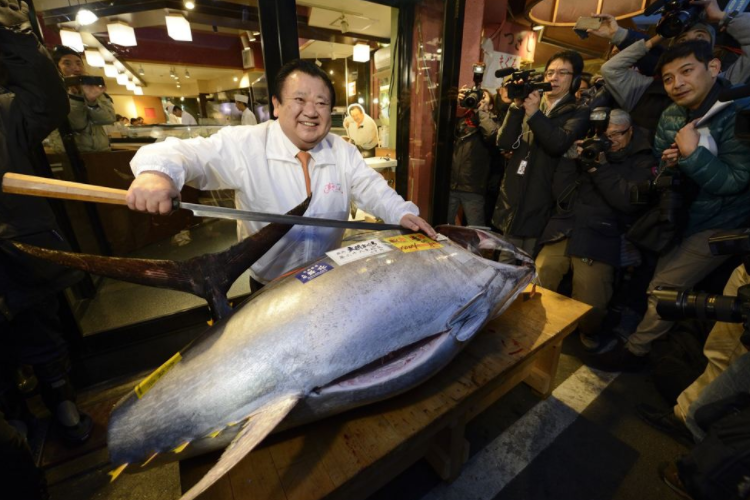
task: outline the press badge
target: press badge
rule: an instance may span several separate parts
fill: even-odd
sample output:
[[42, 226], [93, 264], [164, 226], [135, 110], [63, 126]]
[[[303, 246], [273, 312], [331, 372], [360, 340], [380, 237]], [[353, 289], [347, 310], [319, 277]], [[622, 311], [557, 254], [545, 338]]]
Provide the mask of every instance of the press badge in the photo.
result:
[[517, 171], [517, 175], [524, 176], [525, 172], [528, 162], [525, 158], [519, 164]]

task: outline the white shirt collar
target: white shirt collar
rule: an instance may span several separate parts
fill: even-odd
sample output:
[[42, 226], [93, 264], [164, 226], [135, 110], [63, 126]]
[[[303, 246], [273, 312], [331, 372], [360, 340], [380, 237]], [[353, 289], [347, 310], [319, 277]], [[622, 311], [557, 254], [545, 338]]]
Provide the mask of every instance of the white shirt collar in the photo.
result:
[[[296, 156], [301, 150], [286, 136], [277, 120], [273, 120], [268, 127], [268, 133], [272, 135], [267, 142], [267, 148], [266, 155], [268, 159], [297, 162]], [[308, 151], [311, 155], [315, 165], [321, 166], [327, 164], [335, 164], [335, 158], [332, 149], [336, 139], [330, 132], [325, 138], [312, 149]]]

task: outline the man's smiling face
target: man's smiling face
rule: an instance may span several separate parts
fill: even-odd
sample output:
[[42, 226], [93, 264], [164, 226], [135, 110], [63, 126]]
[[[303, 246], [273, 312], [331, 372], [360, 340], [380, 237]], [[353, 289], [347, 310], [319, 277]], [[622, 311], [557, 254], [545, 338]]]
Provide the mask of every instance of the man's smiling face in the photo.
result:
[[273, 96], [274, 116], [278, 119], [283, 132], [292, 142], [298, 148], [305, 151], [313, 148], [326, 137], [331, 127], [331, 97], [328, 87], [322, 79], [300, 71], [294, 71], [287, 77], [281, 90], [281, 101]]

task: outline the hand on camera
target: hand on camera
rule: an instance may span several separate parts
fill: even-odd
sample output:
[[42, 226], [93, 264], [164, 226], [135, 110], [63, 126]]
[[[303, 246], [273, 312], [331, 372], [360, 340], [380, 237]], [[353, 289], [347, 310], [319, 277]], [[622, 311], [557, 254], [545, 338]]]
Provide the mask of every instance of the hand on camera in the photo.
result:
[[537, 91], [532, 91], [523, 101], [523, 107], [527, 116], [530, 117], [538, 111], [540, 106], [541, 98], [541, 94]]
[[27, 22], [29, 22], [29, 10], [27, 4], [24, 2], [20, 2], [16, 0], [11, 0], [4, 2], [0, 2], [0, 25], [7, 27], [17, 26]]
[[598, 29], [587, 29], [586, 32], [592, 35], [610, 40], [614, 37], [618, 30], [619, 26], [614, 16], [602, 13], [603, 14], [592, 14], [591, 17], [601, 19], [602, 23]]
[[90, 85], [80, 85], [81, 92], [84, 96], [88, 104], [95, 105], [97, 100], [106, 90], [106, 86]]
[[699, 5], [704, 7], [706, 16], [706, 20], [710, 23], [719, 23], [725, 16], [725, 14], [720, 7], [717, 0], [694, 0], [690, 3], [693, 5]]
[[666, 149], [663, 151], [661, 159], [665, 166], [670, 168], [676, 166], [679, 159], [680, 152], [675, 143], [673, 143], [671, 148]]

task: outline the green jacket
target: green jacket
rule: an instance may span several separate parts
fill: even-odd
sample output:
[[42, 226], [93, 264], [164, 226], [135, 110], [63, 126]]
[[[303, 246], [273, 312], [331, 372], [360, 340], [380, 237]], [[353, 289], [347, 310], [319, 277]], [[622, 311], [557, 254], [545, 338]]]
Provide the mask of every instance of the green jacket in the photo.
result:
[[[685, 236], [709, 229], [733, 229], [747, 225], [750, 218], [750, 148], [735, 137], [735, 118], [739, 110], [750, 109], [750, 97], [733, 102], [710, 119], [707, 124], [710, 133], [718, 149], [716, 156], [703, 146], [699, 146], [691, 155], [678, 161], [678, 169], [698, 185], [699, 191], [689, 210], [689, 220]], [[678, 131], [687, 124], [688, 110], [673, 103], [665, 110], [660, 118], [654, 143], [654, 152], [658, 159], [664, 150], [670, 148]]]

